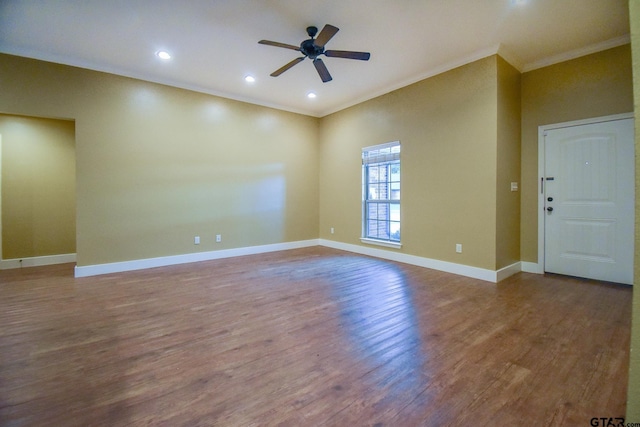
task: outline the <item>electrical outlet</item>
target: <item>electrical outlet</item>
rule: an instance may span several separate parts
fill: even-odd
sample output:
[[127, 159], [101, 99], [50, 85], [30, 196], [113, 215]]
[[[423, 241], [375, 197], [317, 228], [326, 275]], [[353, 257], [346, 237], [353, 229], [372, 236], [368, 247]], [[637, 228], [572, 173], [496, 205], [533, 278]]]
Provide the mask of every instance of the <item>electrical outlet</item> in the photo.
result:
[[195, 245], [199, 245], [200, 243], [200, 236], [195, 236], [194, 239], [194, 243]]
[[457, 244], [456, 243], [455, 248], [456, 253], [462, 253], [462, 244]]
[[221, 242], [222, 239], [221, 234], [217, 234], [216, 237], [216, 242], [219, 242], [217, 243]]
[[334, 229], [332, 226], [330, 229], [330, 233], [333, 234], [334, 234]]

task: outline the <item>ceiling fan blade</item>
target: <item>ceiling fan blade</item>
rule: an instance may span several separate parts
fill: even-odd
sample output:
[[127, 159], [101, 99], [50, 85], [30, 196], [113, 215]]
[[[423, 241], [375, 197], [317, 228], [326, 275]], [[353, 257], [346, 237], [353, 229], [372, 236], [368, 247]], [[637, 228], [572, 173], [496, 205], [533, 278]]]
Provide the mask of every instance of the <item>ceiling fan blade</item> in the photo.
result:
[[339, 30], [337, 27], [327, 24], [323, 28], [314, 41], [314, 44], [318, 47], [324, 47], [325, 45]]
[[328, 70], [324, 64], [321, 59], [317, 58], [313, 60], [313, 63], [319, 75], [323, 82], [327, 82], [332, 80], [332, 78]]
[[351, 59], [362, 60], [366, 61], [370, 59], [370, 52], [356, 52], [352, 51], [332, 50], [328, 50], [324, 52], [327, 57], [334, 57]]
[[291, 61], [271, 74], [269, 76], [276, 77], [283, 73], [305, 59], [305, 57], [300, 57]]
[[298, 51], [300, 50], [299, 46], [296, 46], [288, 44], [277, 42], [266, 40], [261, 40], [257, 43], [267, 45], [284, 48], [290, 49]]

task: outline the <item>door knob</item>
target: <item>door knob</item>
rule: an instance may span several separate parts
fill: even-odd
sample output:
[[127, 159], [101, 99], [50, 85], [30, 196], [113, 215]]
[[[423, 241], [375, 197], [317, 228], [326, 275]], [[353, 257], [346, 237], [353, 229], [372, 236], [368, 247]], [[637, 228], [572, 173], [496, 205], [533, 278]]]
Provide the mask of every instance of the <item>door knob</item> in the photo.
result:
[[548, 207], [545, 209], [549, 212], [552, 212], [553, 211], [553, 207]]
[[547, 201], [552, 202], [553, 201], [553, 197], [549, 197], [548, 196]]

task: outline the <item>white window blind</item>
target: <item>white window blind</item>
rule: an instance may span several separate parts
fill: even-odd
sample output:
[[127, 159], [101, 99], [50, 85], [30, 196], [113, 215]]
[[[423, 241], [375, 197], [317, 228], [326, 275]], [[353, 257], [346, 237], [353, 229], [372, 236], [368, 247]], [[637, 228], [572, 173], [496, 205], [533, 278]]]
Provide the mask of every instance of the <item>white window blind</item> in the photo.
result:
[[363, 165], [374, 163], [380, 163], [400, 160], [400, 145], [399, 141], [392, 142], [364, 148], [363, 147], [362, 152]]

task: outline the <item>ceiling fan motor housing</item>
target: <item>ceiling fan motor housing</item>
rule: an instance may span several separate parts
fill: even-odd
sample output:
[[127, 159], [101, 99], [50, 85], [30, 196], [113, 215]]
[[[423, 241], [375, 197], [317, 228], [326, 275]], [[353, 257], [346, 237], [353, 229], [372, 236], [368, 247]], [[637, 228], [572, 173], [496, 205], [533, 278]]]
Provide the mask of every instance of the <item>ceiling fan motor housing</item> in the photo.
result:
[[300, 46], [300, 51], [305, 55], [312, 59], [314, 59], [318, 56], [324, 53], [324, 47], [319, 47], [315, 44], [313, 39], [309, 39], [302, 42]]

